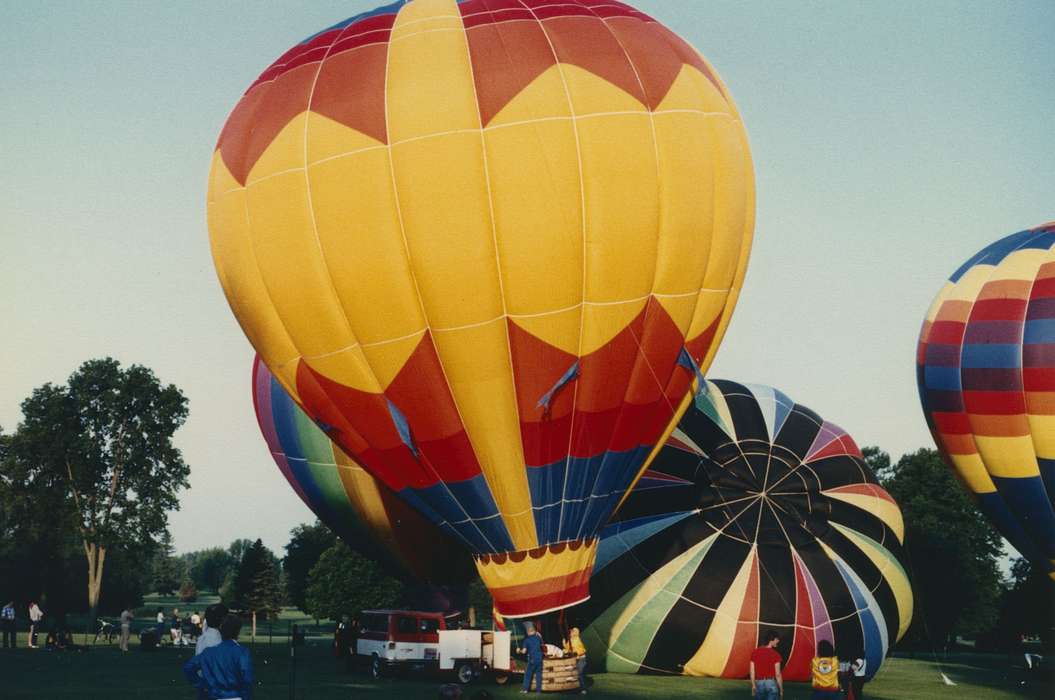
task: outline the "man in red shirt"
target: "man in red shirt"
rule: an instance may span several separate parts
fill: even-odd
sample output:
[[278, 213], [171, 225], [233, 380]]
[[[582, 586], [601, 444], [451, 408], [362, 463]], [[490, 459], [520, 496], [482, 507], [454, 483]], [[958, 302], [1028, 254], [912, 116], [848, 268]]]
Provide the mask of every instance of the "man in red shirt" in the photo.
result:
[[777, 700], [783, 697], [783, 686], [781, 672], [782, 657], [776, 649], [780, 642], [780, 637], [776, 632], [770, 631], [764, 635], [764, 645], [754, 650], [750, 658], [750, 675], [752, 695], [756, 700]]

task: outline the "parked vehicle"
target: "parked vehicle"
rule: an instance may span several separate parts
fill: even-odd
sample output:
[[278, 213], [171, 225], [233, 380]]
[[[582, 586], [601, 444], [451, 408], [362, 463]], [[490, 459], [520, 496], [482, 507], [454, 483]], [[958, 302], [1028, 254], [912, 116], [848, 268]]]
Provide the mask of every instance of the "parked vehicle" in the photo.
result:
[[397, 667], [404, 667], [422, 670], [437, 667], [439, 655], [439, 631], [447, 629], [443, 613], [400, 610], [369, 610], [362, 613], [356, 656], [369, 660], [371, 676], [379, 678]]
[[454, 671], [459, 681], [466, 684], [485, 674], [493, 675], [495, 681], [503, 685], [508, 679], [513, 669], [511, 654], [511, 634], [507, 631], [463, 630], [440, 630], [439, 635], [439, 670], [444, 671]]

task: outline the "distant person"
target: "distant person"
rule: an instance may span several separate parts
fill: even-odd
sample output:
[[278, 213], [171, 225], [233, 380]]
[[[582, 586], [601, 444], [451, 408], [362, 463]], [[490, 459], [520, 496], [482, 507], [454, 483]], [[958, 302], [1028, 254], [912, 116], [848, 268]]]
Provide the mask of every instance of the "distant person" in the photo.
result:
[[249, 650], [237, 642], [242, 623], [238, 617], [231, 615], [226, 615], [218, 628], [223, 641], [219, 645], [205, 649], [201, 654], [197, 654], [184, 664], [183, 671], [186, 678], [195, 687], [204, 691], [205, 696], [211, 700], [231, 699], [244, 700], [252, 700], [254, 677], [253, 666]]
[[201, 654], [205, 649], [219, 645], [222, 641], [219, 629], [221, 623], [228, 613], [228, 609], [222, 604], [214, 604], [207, 607], [205, 611], [203, 628], [202, 633], [197, 637], [195, 648], [195, 654]]
[[836, 700], [842, 697], [839, 684], [839, 660], [835, 653], [832, 643], [827, 640], [823, 640], [818, 643], [817, 654], [811, 661], [811, 684], [813, 689], [812, 700]]
[[174, 646], [182, 646], [182, 627], [183, 621], [180, 612], [178, 608], [174, 608], [170, 622], [170, 634]]
[[564, 646], [564, 652], [565, 656], [575, 655], [576, 659], [576, 669], [578, 676], [580, 687], [580, 694], [586, 694], [586, 680], [587, 652], [584, 644], [581, 639], [581, 634], [578, 627], [572, 627], [569, 632], [569, 636], [567, 641]]
[[158, 646], [160, 646], [165, 633], [165, 615], [162, 607], [158, 607], [156, 614], [156, 631], [158, 639]]
[[533, 677], [536, 679], [535, 693], [541, 693], [542, 687], [543, 651], [544, 643], [533, 624], [525, 624], [526, 632], [522, 648], [517, 651], [527, 655], [527, 664], [524, 675], [522, 694], [530, 692]]
[[40, 608], [35, 601], [31, 601], [28, 610], [30, 620], [29, 639], [28, 647], [33, 648], [37, 648], [37, 633], [41, 627], [41, 623], [44, 613]]
[[862, 657], [855, 658], [851, 665], [851, 671], [852, 675], [851, 684], [854, 700], [864, 700], [863, 688], [866, 681], [867, 665], [866, 659]]
[[776, 700], [783, 697], [783, 687], [781, 671], [782, 657], [776, 649], [780, 642], [780, 636], [774, 631], [770, 631], [764, 635], [764, 645], [753, 650], [750, 657], [749, 672], [752, 692], [752, 696], [758, 700]]
[[10, 641], [10, 648], [16, 648], [16, 631], [15, 610], [14, 601], [7, 603], [0, 611], [0, 631], [2, 631], [4, 649], [9, 648], [9, 639]]
[[349, 662], [354, 664], [358, 651], [358, 643], [361, 633], [361, 625], [357, 616], [352, 616], [348, 629], [349, 649]]
[[120, 613], [120, 642], [119, 646], [122, 652], [128, 652], [128, 643], [130, 636], [132, 623], [134, 619], [134, 614], [128, 606]]
[[199, 637], [202, 631], [201, 625], [202, 619], [198, 612], [194, 610], [190, 617], [191, 633], [195, 640]]
[[45, 651], [54, 651], [60, 649], [59, 643], [59, 639], [56, 632], [53, 630], [47, 633], [45, 641]]

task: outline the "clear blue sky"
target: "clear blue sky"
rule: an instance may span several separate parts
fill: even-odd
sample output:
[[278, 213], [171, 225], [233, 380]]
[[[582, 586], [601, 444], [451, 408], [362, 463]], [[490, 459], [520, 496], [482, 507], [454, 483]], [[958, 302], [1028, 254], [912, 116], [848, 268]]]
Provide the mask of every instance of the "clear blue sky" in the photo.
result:
[[[861, 444], [878, 444], [896, 455], [930, 443], [915, 395], [913, 350], [922, 315], [946, 276], [984, 244], [1010, 232], [1055, 219], [1055, 4], [1048, 2], [719, 2], [696, 0], [639, 0], [636, 4], [694, 43], [721, 73], [739, 105], [751, 140], [758, 185], [756, 241], [740, 306], [710, 376], [771, 384], [849, 430]], [[171, 517], [176, 546], [185, 551], [257, 535], [276, 550], [287, 541], [289, 528], [311, 518], [270, 460], [252, 415], [249, 380], [252, 352], [229, 311], [212, 270], [205, 221], [205, 182], [215, 138], [239, 95], [272, 60], [303, 37], [378, 2], [20, 2], [0, 0], [0, 36], [7, 60], [0, 78], [0, 425], [12, 430], [20, 419], [19, 403], [37, 384], [64, 380], [84, 359], [105, 355], [148, 365], [190, 397], [191, 416], [178, 441], [194, 471], [182, 510]]]

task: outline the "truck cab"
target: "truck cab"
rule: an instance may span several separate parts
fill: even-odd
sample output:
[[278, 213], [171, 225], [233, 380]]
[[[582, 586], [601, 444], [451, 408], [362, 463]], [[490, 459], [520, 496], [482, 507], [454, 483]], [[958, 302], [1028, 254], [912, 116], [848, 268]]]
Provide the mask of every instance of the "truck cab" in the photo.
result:
[[356, 653], [360, 657], [366, 657], [370, 663], [371, 674], [376, 678], [399, 666], [425, 669], [438, 663], [439, 631], [447, 629], [443, 613], [402, 610], [366, 610], [362, 614]]

